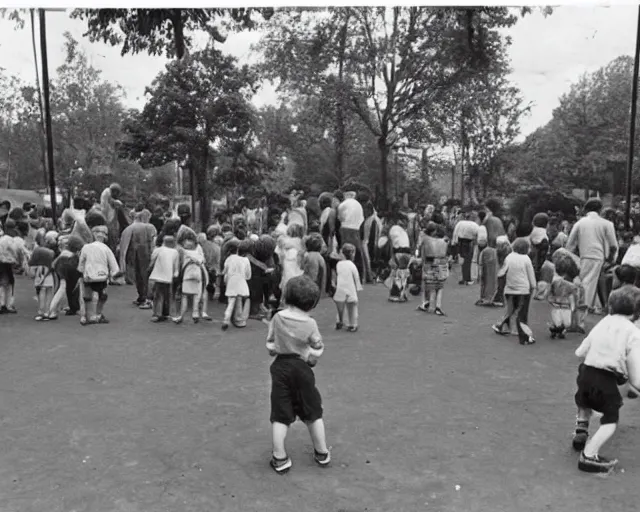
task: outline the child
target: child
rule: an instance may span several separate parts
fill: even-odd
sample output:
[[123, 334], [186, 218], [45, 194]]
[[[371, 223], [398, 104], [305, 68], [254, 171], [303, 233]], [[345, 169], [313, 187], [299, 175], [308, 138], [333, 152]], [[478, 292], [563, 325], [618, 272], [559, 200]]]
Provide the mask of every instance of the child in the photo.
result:
[[547, 227], [549, 220], [548, 215], [543, 212], [535, 214], [532, 221], [534, 226], [529, 236], [529, 240], [531, 245], [530, 250], [530, 255], [534, 270], [536, 281], [540, 281], [540, 273], [543, 265], [547, 258], [549, 250], [549, 240], [547, 232]]
[[[498, 269], [503, 269], [507, 256], [513, 251], [507, 235], [497, 236], [496, 243], [496, 247], [497, 263]], [[503, 307], [505, 301], [504, 292], [506, 284], [506, 275], [502, 274], [498, 270], [497, 281], [497, 289], [492, 302], [493, 307]]]
[[84, 309], [80, 301], [78, 282], [82, 276], [77, 269], [79, 261], [79, 254], [85, 242], [78, 235], [65, 235], [59, 237], [58, 242], [60, 254], [53, 262], [52, 267], [59, 281], [59, 286], [51, 302], [48, 316], [50, 320], [57, 320], [59, 305], [65, 295], [67, 299], [68, 307], [65, 314], [67, 316], [75, 316], [80, 310], [82, 314]]
[[149, 269], [149, 281], [154, 283], [153, 300], [153, 314], [151, 321], [155, 323], [164, 321], [172, 314], [173, 294], [173, 282], [178, 279], [180, 272], [180, 256], [178, 251], [175, 247], [176, 245], [174, 237], [168, 235], [163, 237], [163, 245], [153, 251]]
[[[79, 258], [78, 270], [82, 275], [82, 281], [81, 285], [84, 291], [85, 315], [81, 316], [80, 323], [84, 326], [90, 324], [105, 324], [110, 323], [102, 312], [108, 297], [106, 291], [110, 279], [115, 280], [121, 275], [115, 256], [111, 250], [105, 243], [108, 237], [108, 228], [102, 224], [91, 229], [95, 241], [83, 246]], [[94, 306], [94, 294], [98, 296]]]
[[213, 225], [207, 228], [206, 235], [200, 242], [205, 258], [205, 263], [208, 274], [208, 279], [209, 283], [207, 287], [207, 291], [209, 300], [213, 300], [215, 295], [215, 288], [220, 269], [221, 243], [217, 243], [215, 239], [223, 240], [219, 238], [220, 232], [218, 226]]
[[559, 260], [549, 290], [548, 297], [548, 301], [551, 305], [551, 323], [549, 327], [552, 339], [558, 338], [564, 340], [566, 331], [572, 325], [572, 316], [577, 307], [578, 293], [577, 287], [574, 283], [574, 279], [579, 275], [579, 269], [574, 260], [566, 257]]
[[444, 240], [445, 231], [443, 227], [437, 225], [433, 222], [429, 222], [426, 228], [420, 249], [420, 256], [422, 260], [423, 268], [424, 294], [424, 300], [422, 305], [418, 309], [424, 312], [430, 312], [430, 306], [434, 307], [432, 312], [439, 316], [446, 316], [441, 308], [442, 304], [443, 285], [449, 274], [448, 262], [447, 257], [448, 245]]
[[[600, 448], [614, 435], [619, 418], [619, 410], [623, 403], [618, 386], [628, 382], [636, 390], [640, 385], [640, 330], [633, 324], [640, 316], [640, 290], [632, 286], [625, 286], [612, 292], [609, 301], [609, 314], [596, 325], [575, 352], [576, 356], [584, 360], [579, 367], [575, 400], [578, 410], [572, 447], [580, 452], [578, 467], [581, 471], [603, 473], [611, 471], [617, 465], [617, 460], [609, 460], [599, 455]], [[590, 440], [588, 434], [589, 422], [593, 409], [603, 414], [600, 420], [600, 427]]]
[[324, 346], [317, 324], [308, 314], [318, 299], [319, 289], [308, 276], [290, 278], [284, 291], [285, 308], [274, 315], [269, 325], [266, 347], [270, 355], [276, 357], [270, 368], [272, 382], [270, 419], [272, 426], [273, 449], [270, 465], [279, 474], [285, 474], [292, 466], [292, 462], [285, 449], [285, 440], [290, 425], [294, 423], [296, 416], [307, 425], [314, 447], [314, 461], [319, 465], [325, 467], [331, 462], [330, 450], [326, 444], [321, 395], [316, 387], [315, 378], [312, 368], [323, 354]]
[[29, 265], [34, 276], [34, 285], [38, 302], [38, 310], [35, 320], [37, 321], [50, 320], [49, 312], [54, 292], [54, 279], [55, 273], [52, 267], [56, 254], [53, 248], [57, 248], [57, 239], [58, 233], [54, 231], [50, 231], [41, 240], [42, 246], [36, 246], [30, 260]]
[[[499, 272], [499, 276], [506, 275], [505, 295], [507, 303], [507, 312], [500, 323], [492, 326], [493, 330], [498, 334], [509, 334], [510, 325], [511, 317], [515, 318], [516, 326], [521, 345], [530, 345], [536, 342], [528, 325], [528, 314], [531, 295], [536, 288], [536, 281], [532, 262], [528, 255], [529, 251], [529, 243], [526, 238], [517, 238], [513, 244], [513, 252], [506, 257], [504, 266]], [[502, 328], [506, 325], [509, 331], [505, 332]]]
[[409, 268], [411, 261], [411, 255], [403, 252], [404, 253], [397, 253], [394, 258], [389, 264], [392, 268], [389, 276], [385, 282], [385, 284], [389, 289], [389, 295], [388, 300], [391, 302], [405, 302], [408, 300], [407, 291], [407, 284], [411, 272]]
[[242, 244], [242, 251], [243, 255], [239, 255], [241, 242], [234, 240], [228, 241], [228, 256], [225, 261], [223, 273], [225, 284], [225, 293], [228, 301], [223, 320], [222, 329], [227, 331], [229, 323], [233, 321], [236, 327], [243, 327], [241, 319], [246, 318], [244, 315], [245, 303], [250, 296], [250, 292], [247, 281], [251, 279], [251, 265], [246, 255], [249, 249], [249, 243]]
[[14, 267], [19, 266], [26, 269], [29, 257], [24, 242], [20, 237], [14, 220], [9, 218], [5, 223], [5, 231], [0, 230], [0, 314], [16, 314], [17, 311], [14, 305], [14, 288], [15, 284]]
[[[307, 250], [303, 269], [305, 274], [311, 278], [316, 284], [321, 292], [318, 296], [318, 302], [323, 292], [326, 288], [327, 271], [325, 259], [321, 253], [324, 243], [322, 236], [318, 233], [313, 233], [305, 240], [306, 250]], [[316, 303], [314, 307], [318, 305]]]
[[358, 297], [357, 292], [363, 290], [358, 270], [353, 261], [356, 250], [354, 245], [347, 243], [342, 246], [342, 254], [345, 259], [338, 262], [336, 266], [337, 279], [336, 286], [336, 291], [333, 298], [337, 308], [337, 315], [336, 330], [342, 329], [344, 325], [343, 320], [346, 305], [347, 313], [347, 330], [351, 332], [356, 332], [358, 328]]
[[204, 256], [201, 249], [197, 246], [195, 237], [190, 233], [183, 238], [182, 245], [183, 249], [182, 254], [182, 271], [181, 292], [182, 298], [180, 315], [172, 319], [177, 324], [182, 323], [190, 302], [192, 305], [192, 319], [194, 323], [198, 323], [201, 315], [205, 320], [210, 318], [206, 312], [207, 298], [203, 293], [206, 289], [207, 279]]

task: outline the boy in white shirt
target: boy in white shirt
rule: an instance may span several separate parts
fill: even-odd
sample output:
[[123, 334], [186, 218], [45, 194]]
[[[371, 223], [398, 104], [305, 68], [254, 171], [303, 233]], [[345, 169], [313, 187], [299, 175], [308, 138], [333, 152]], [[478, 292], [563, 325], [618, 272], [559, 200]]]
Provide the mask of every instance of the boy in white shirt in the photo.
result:
[[153, 315], [151, 319], [154, 323], [164, 321], [171, 315], [172, 311], [173, 284], [180, 274], [180, 259], [178, 250], [175, 247], [175, 238], [172, 236], [164, 236], [162, 246], [154, 250], [151, 257], [149, 281], [154, 283], [153, 302]]
[[345, 259], [338, 262], [336, 266], [336, 289], [333, 298], [337, 308], [337, 318], [336, 329], [339, 330], [344, 326], [344, 314], [346, 305], [347, 317], [347, 330], [351, 332], [356, 332], [358, 328], [358, 297], [357, 293], [363, 289], [358, 270], [353, 261], [356, 253], [356, 249], [354, 245], [347, 243], [342, 246], [342, 253]]
[[[612, 471], [618, 461], [605, 459], [599, 455], [599, 449], [614, 435], [619, 419], [619, 410], [623, 403], [618, 387], [628, 382], [632, 388], [640, 388], [640, 330], [633, 324], [640, 316], [640, 289], [627, 285], [612, 292], [609, 301], [609, 314], [596, 325], [575, 352], [584, 362], [580, 364], [577, 382], [578, 389], [575, 395], [575, 402], [578, 408], [573, 445], [574, 449], [581, 451], [578, 466], [581, 471], [604, 473]], [[603, 414], [599, 428], [589, 440], [588, 435], [589, 422], [593, 409]]]

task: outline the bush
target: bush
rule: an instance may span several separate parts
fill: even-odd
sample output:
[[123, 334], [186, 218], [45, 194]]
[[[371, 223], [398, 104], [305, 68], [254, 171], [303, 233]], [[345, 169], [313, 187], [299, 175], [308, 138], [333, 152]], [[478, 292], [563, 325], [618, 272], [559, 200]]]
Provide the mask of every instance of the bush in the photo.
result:
[[510, 208], [510, 213], [516, 218], [518, 222], [530, 224], [534, 215], [539, 212], [562, 212], [565, 219], [570, 220], [576, 217], [575, 207], [582, 207], [583, 203], [580, 199], [564, 194], [558, 190], [551, 189], [546, 187], [537, 187], [529, 190], [514, 198]]

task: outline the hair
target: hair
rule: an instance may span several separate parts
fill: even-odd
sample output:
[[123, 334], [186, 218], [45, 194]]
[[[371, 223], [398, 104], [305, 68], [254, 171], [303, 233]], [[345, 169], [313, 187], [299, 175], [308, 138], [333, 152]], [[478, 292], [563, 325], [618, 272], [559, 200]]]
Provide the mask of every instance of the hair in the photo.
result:
[[443, 224], [437, 224], [436, 229], [436, 238], [442, 239], [446, 237], [446, 230]]
[[212, 225], [207, 228], [206, 233], [206, 237], [208, 240], [212, 240], [216, 237], [220, 235], [221, 232], [219, 227], [216, 225]]
[[544, 228], [549, 224], [549, 218], [547, 214], [543, 212], [542, 212], [535, 214], [532, 221], [535, 227]]
[[344, 200], [344, 194], [341, 190], [337, 190], [333, 193], [333, 197], [337, 199], [341, 202]]
[[15, 208], [9, 212], [9, 218], [14, 219], [12, 220], [18, 221], [26, 217], [25, 211], [21, 208], [17, 207]]
[[86, 213], [85, 217], [85, 221], [88, 227], [92, 229], [97, 226], [104, 226], [107, 224], [106, 219], [102, 213], [96, 210], [91, 210]]
[[70, 252], [75, 253], [79, 253], [84, 245], [84, 240], [80, 237], [76, 235], [69, 235], [66, 244], [67, 244], [67, 248]]
[[240, 241], [242, 241], [246, 239], [247, 235], [246, 231], [244, 229], [240, 228], [236, 228], [233, 233], [234, 233], [234, 236]]
[[431, 220], [437, 224], [441, 225], [444, 224], [445, 219], [444, 218], [443, 214], [440, 212], [434, 211], [432, 215], [431, 216]]
[[479, 222], [483, 222], [487, 215], [486, 211], [482, 211], [478, 212], [478, 219], [481, 221]]
[[12, 209], [11, 208], [11, 202], [7, 200], [3, 200], [5, 201], [0, 202], [0, 207], [4, 207], [8, 210]]
[[612, 291], [609, 297], [609, 314], [614, 315], [637, 316], [640, 311], [640, 289], [634, 286], [627, 284], [613, 291]]
[[436, 234], [438, 225], [434, 222], [433, 221], [429, 221], [425, 229], [425, 234], [432, 237]]
[[223, 234], [234, 231], [233, 230], [232, 227], [230, 223], [224, 222], [221, 226], [221, 231]]
[[515, 239], [512, 245], [512, 250], [516, 253], [525, 255], [529, 253], [530, 247], [528, 240], [522, 237]]
[[602, 210], [603, 206], [602, 201], [598, 198], [591, 198], [585, 203], [584, 207], [584, 211], [587, 212], [599, 212]]
[[636, 268], [628, 264], [624, 264], [616, 268], [615, 274], [619, 281], [623, 284], [635, 284], [638, 273]]
[[288, 226], [287, 231], [287, 236], [291, 237], [292, 238], [298, 238], [302, 239], [304, 235], [304, 227], [298, 224], [292, 224]]
[[309, 277], [305, 275], [300, 276], [289, 279], [285, 287], [284, 296], [285, 303], [289, 306], [297, 308], [303, 311], [307, 312], [314, 308], [318, 300], [320, 294], [320, 290], [314, 281]]
[[29, 223], [25, 221], [21, 220], [16, 222], [16, 228], [22, 238], [28, 236], [30, 229]]
[[353, 261], [354, 256], [355, 258], [356, 247], [352, 244], [348, 243], [344, 243], [342, 247], [341, 251], [344, 256], [349, 260]]
[[580, 274], [580, 270], [573, 258], [567, 255], [567, 256], [560, 258], [557, 262], [555, 266], [555, 270], [557, 274], [568, 280], [572, 282]]
[[307, 237], [305, 241], [306, 250], [309, 252], [321, 252], [324, 241], [322, 237], [319, 233], [314, 233]]
[[252, 248], [253, 244], [251, 240], [243, 239], [245, 240], [241, 240], [238, 244], [237, 254], [240, 256], [245, 256], [250, 253]]
[[333, 195], [327, 192], [323, 192], [318, 198], [320, 209], [323, 210], [327, 208], [332, 206], [333, 196]]
[[623, 242], [627, 243], [631, 243], [633, 240], [634, 236], [633, 232], [629, 231], [625, 231], [622, 236]]
[[228, 254], [237, 254], [238, 252], [240, 242], [238, 240], [232, 239], [227, 242], [226, 246], [226, 250]]

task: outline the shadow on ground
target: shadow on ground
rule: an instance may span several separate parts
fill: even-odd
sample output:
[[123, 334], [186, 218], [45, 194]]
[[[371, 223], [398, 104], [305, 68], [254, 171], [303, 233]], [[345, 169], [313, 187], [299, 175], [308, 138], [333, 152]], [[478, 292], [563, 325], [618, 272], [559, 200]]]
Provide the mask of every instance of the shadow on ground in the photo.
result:
[[[316, 468], [306, 430], [299, 422], [290, 433], [287, 446], [295, 467], [284, 477], [269, 470], [269, 358], [264, 347], [265, 325], [253, 321], [246, 329], [221, 332], [219, 323], [194, 325], [150, 324], [150, 312], [134, 309], [132, 287], [113, 287], [106, 312], [112, 324], [80, 328], [77, 317], [44, 324], [35, 322], [31, 282], [19, 280], [19, 316], [0, 316], [0, 510], [6, 512], [123, 512], [260, 511], [283, 510], [339, 512], [386, 511], [500, 512], [605, 510], [611, 512], [634, 510], [639, 502], [640, 447], [637, 434], [640, 416], [633, 400], [623, 408], [621, 430], [607, 451], [619, 457], [621, 471], [606, 478], [578, 473], [570, 443], [575, 414], [573, 399], [577, 361], [573, 353], [581, 338], [552, 341], [546, 335], [547, 306], [534, 303], [531, 321], [539, 342], [530, 348], [518, 345], [517, 338], [496, 336], [489, 328], [500, 311], [474, 307], [478, 288], [447, 286], [445, 303], [446, 319], [415, 312], [417, 298], [407, 304], [388, 304], [384, 287], [367, 287], [361, 298], [361, 329], [355, 334], [334, 331], [333, 303], [325, 299], [315, 313], [328, 348], [315, 373], [324, 401], [329, 444], [333, 446], [333, 467]], [[211, 313], [219, 319], [223, 311], [216, 301]]]

